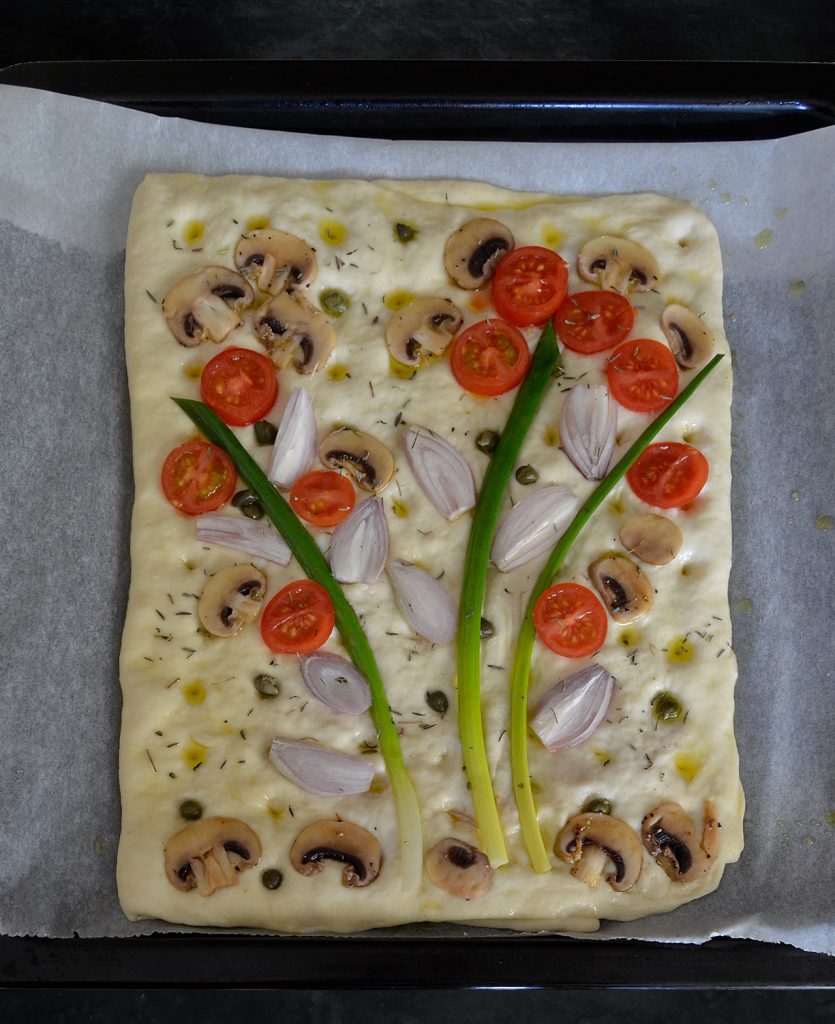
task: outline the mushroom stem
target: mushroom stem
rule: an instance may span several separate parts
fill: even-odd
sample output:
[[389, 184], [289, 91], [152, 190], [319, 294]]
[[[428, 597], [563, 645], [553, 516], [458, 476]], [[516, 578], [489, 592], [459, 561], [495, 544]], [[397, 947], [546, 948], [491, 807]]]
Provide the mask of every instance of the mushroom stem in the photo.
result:
[[204, 333], [214, 339], [223, 339], [242, 322], [239, 315], [225, 303], [223, 299], [213, 294], [208, 294], [196, 299], [193, 308], [193, 315], [198, 325], [198, 330], [202, 327]]

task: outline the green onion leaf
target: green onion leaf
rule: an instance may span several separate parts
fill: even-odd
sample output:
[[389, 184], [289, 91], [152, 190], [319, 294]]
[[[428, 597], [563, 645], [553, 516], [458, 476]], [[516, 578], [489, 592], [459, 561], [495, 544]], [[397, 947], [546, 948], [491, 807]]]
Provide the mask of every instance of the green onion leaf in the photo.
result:
[[403, 888], [416, 888], [421, 884], [423, 855], [420, 810], [415, 790], [404, 765], [398, 734], [394, 725], [379, 667], [357, 616], [314, 540], [232, 432], [213, 411], [201, 402], [174, 397], [176, 402], [212, 443], [220, 447], [230, 456], [240, 476], [255, 493], [268, 517], [287, 543], [307, 576], [325, 587], [333, 602], [336, 625], [344, 645], [354, 663], [369, 681], [372, 696], [371, 713], [379, 738], [379, 745], [391, 784], [400, 829]]
[[482, 716], [480, 679], [481, 657], [480, 627], [490, 551], [502, 500], [519, 453], [559, 357], [557, 342], [550, 321], [539, 339], [527, 377], [520, 387], [506, 425], [486, 471], [475, 512], [466, 555], [459, 609], [458, 646], [458, 684], [459, 726], [465, 770], [471, 789], [476, 819], [485, 853], [494, 868], [506, 863], [508, 859], [486, 754]]
[[532, 868], [539, 873], [550, 871], [551, 865], [540, 832], [530, 779], [528, 763], [528, 697], [530, 662], [536, 635], [533, 619], [534, 607], [541, 594], [551, 586], [570, 549], [593, 514], [660, 431], [676, 414], [723, 358], [719, 353], [699, 372], [668, 407], [649, 425], [590, 495], [554, 548], [539, 576], [529, 599], [516, 648], [511, 679], [511, 723], [510, 734], [513, 789], [523, 838]]

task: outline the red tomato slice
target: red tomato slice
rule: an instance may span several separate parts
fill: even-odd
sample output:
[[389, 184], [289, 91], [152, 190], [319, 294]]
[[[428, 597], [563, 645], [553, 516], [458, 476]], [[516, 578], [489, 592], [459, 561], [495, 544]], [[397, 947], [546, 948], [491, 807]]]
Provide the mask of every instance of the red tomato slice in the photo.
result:
[[492, 283], [493, 303], [498, 314], [506, 320], [518, 326], [526, 326], [542, 324], [558, 309], [565, 297], [568, 281], [567, 264], [558, 254], [549, 249], [536, 246], [529, 246], [510, 250], [498, 263]]
[[333, 471], [312, 471], [298, 478], [291, 488], [289, 497], [291, 506], [298, 516], [307, 522], [320, 527], [334, 526], [346, 519], [353, 510], [356, 499], [353, 486], [345, 476]]
[[626, 408], [638, 412], [652, 413], [661, 411], [674, 400], [678, 389], [678, 372], [675, 360], [668, 346], [651, 339], [633, 339], [620, 344], [608, 359], [607, 368], [608, 384], [613, 397]]
[[540, 596], [535, 606], [533, 618], [538, 636], [547, 647], [562, 657], [577, 659], [590, 656], [600, 649], [605, 641], [608, 625], [606, 612], [602, 604], [589, 589], [576, 583], [564, 582], [552, 586]]
[[166, 498], [178, 511], [190, 517], [217, 510], [229, 501], [235, 492], [237, 478], [234, 465], [228, 455], [221, 449], [202, 440], [193, 440], [179, 446], [169, 453], [164, 462], [161, 475], [161, 485]]
[[474, 324], [459, 334], [454, 341], [450, 360], [452, 372], [460, 385], [469, 392], [484, 396], [493, 396], [505, 393], [519, 385], [527, 373], [531, 358], [526, 340], [517, 328], [499, 319], [487, 319]]
[[272, 651], [278, 653], [310, 653], [323, 645], [333, 629], [335, 620], [333, 604], [327, 590], [315, 581], [303, 579], [288, 584], [274, 596], [263, 610], [260, 629], [263, 640]]
[[596, 290], [576, 293], [565, 299], [554, 317], [554, 328], [560, 339], [567, 348], [583, 354], [591, 354], [608, 349], [624, 340], [632, 329], [634, 318], [634, 309], [626, 298], [615, 292]]
[[709, 465], [705, 456], [697, 449], [687, 444], [674, 442], [670, 443], [657, 443], [649, 445], [627, 472], [626, 477], [635, 495], [648, 504], [661, 508], [683, 507], [693, 501], [704, 487], [709, 475]]
[[278, 385], [275, 366], [269, 359], [251, 350], [240, 348], [228, 348], [219, 353], [205, 366], [201, 378], [201, 397], [226, 423], [236, 426], [245, 426], [260, 420], [270, 411], [276, 400], [278, 392]]

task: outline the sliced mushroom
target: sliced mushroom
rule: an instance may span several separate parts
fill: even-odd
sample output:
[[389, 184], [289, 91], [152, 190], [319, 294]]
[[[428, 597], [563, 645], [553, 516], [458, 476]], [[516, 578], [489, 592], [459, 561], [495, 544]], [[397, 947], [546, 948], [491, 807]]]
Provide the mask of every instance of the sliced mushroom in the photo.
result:
[[578, 273], [583, 280], [596, 284], [603, 289], [623, 293], [648, 291], [656, 284], [659, 274], [658, 264], [650, 252], [638, 243], [625, 238], [605, 235], [590, 240], [582, 247], [578, 256]]
[[214, 636], [229, 637], [238, 633], [246, 622], [254, 621], [258, 616], [266, 589], [266, 580], [263, 574], [250, 565], [234, 565], [218, 571], [205, 586], [198, 603], [198, 616], [203, 627]]
[[593, 584], [602, 597], [611, 616], [616, 622], [625, 623], [633, 621], [648, 611], [652, 607], [654, 593], [652, 585], [639, 567], [629, 559], [621, 555], [610, 555], [597, 560], [588, 567], [588, 574]]
[[259, 310], [254, 321], [255, 333], [269, 353], [272, 360], [279, 368], [285, 368], [293, 359], [295, 368], [299, 373], [311, 374], [326, 363], [336, 344], [336, 335], [334, 329], [322, 312], [300, 295], [286, 293], [277, 296]]
[[443, 839], [432, 847], [426, 855], [426, 870], [433, 883], [453, 896], [466, 900], [476, 899], [486, 894], [490, 889], [493, 878], [493, 869], [484, 853], [467, 843], [457, 839], [448, 837]]
[[260, 229], [252, 232], [238, 242], [234, 256], [236, 266], [258, 286], [259, 290], [277, 295], [289, 289], [299, 288], [312, 282], [317, 274], [317, 260], [313, 249], [301, 238], [279, 230], [271, 229]]
[[391, 319], [386, 330], [385, 340], [392, 357], [399, 362], [411, 366], [419, 366], [424, 351], [437, 355], [442, 355], [463, 322], [462, 313], [455, 304], [443, 297], [417, 298]]
[[170, 883], [180, 890], [187, 891], [196, 888], [201, 896], [209, 896], [218, 889], [238, 884], [238, 873], [257, 865], [261, 856], [261, 846], [257, 835], [246, 823], [234, 818], [216, 817], [197, 821], [171, 836], [165, 845], [164, 854], [165, 871]]
[[706, 362], [712, 354], [715, 344], [714, 335], [699, 317], [690, 310], [680, 304], [671, 304], [665, 308], [661, 318], [661, 327], [678, 364], [683, 369], [697, 368]]
[[640, 513], [630, 516], [622, 525], [619, 532], [620, 541], [627, 550], [648, 564], [659, 565], [667, 564], [676, 557], [683, 543], [683, 536], [678, 526], [666, 517], [650, 513]]
[[671, 880], [678, 882], [690, 882], [703, 877], [709, 869], [718, 850], [720, 824], [717, 820], [715, 810], [711, 801], [705, 801], [702, 840], [698, 842], [692, 820], [679, 804], [672, 802], [663, 803], [652, 810], [644, 818], [642, 824], [642, 837], [644, 845], [650, 854], [659, 864]]
[[162, 311], [170, 329], [179, 342], [186, 347], [194, 347], [205, 341], [220, 343], [243, 322], [242, 310], [253, 303], [254, 297], [253, 289], [240, 274], [221, 266], [208, 266], [179, 280], [166, 295], [162, 304]]
[[369, 434], [347, 427], [343, 427], [329, 434], [319, 445], [319, 456], [322, 463], [329, 468], [346, 471], [362, 489], [375, 493], [382, 491], [388, 484], [393, 476], [395, 465], [393, 455], [384, 444]]
[[576, 815], [569, 819], [557, 837], [554, 850], [563, 860], [573, 865], [570, 873], [593, 889], [605, 877], [612, 888], [618, 891], [626, 891], [634, 885], [640, 874], [642, 863], [642, 851], [641, 842], [636, 832], [623, 820], [608, 814], [596, 812], [589, 812]]
[[499, 260], [515, 246], [514, 238], [510, 230], [498, 221], [488, 218], [478, 218], [466, 222], [449, 236], [444, 248], [444, 263], [449, 276], [463, 289], [474, 290], [486, 284], [492, 277]]
[[322, 871], [325, 860], [333, 860], [345, 864], [342, 876], [342, 884], [351, 887], [362, 887], [370, 884], [378, 877], [381, 868], [382, 856], [379, 842], [369, 831], [351, 822], [334, 820], [320, 820], [307, 826], [299, 833], [290, 850], [290, 860], [296, 871], [308, 877]]

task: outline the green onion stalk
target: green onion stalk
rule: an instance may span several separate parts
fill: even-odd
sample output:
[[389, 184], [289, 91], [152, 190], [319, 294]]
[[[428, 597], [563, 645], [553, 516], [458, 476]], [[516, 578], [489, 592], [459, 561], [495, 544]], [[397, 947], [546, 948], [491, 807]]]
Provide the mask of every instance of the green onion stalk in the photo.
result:
[[518, 392], [504, 430], [486, 471], [475, 512], [465, 559], [459, 609], [459, 619], [457, 639], [459, 727], [465, 769], [471, 790], [476, 820], [485, 853], [494, 868], [508, 862], [503, 830], [496, 803], [485, 745], [481, 703], [481, 654], [480, 627], [490, 552], [503, 497], [521, 448], [559, 358], [558, 345], [550, 321], [543, 331], [533, 355], [531, 366]]
[[513, 789], [524, 842], [532, 868], [541, 874], [552, 869], [538, 824], [528, 765], [528, 695], [531, 657], [536, 636], [532, 613], [540, 596], [551, 586], [569, 551], [591, 517], [637, 459], [663, 428], [677, 413], [723, 358], [719, 353], [698, 373], [676, 398], [642, 433], [586, 500], [553, 549], [533, 588], [519, 635], [511, 677], [511, 721], [510, 734]]
[[415, 790], [404, 765], [398, 734], [394, 725], [381, 674], [374, 655], [357, 616], [314, 540], [233, 433], [213, 411], [201, 402], [174, 397], [176, 402], [211, 442], [224, 450], [231, 458], [240, 476], [256, 494], [268, 517], [287, 543], [306, 575], [326, 589], [333, 603], [336, 625], [344, 645], [354, 663], [369, 682], [372, 698], [371, 713], [379, 738], [379, 745], [390, 781], [399, 823], [403, 888], [416, 888], [421, 884], [423, 851], [420, 810]]

